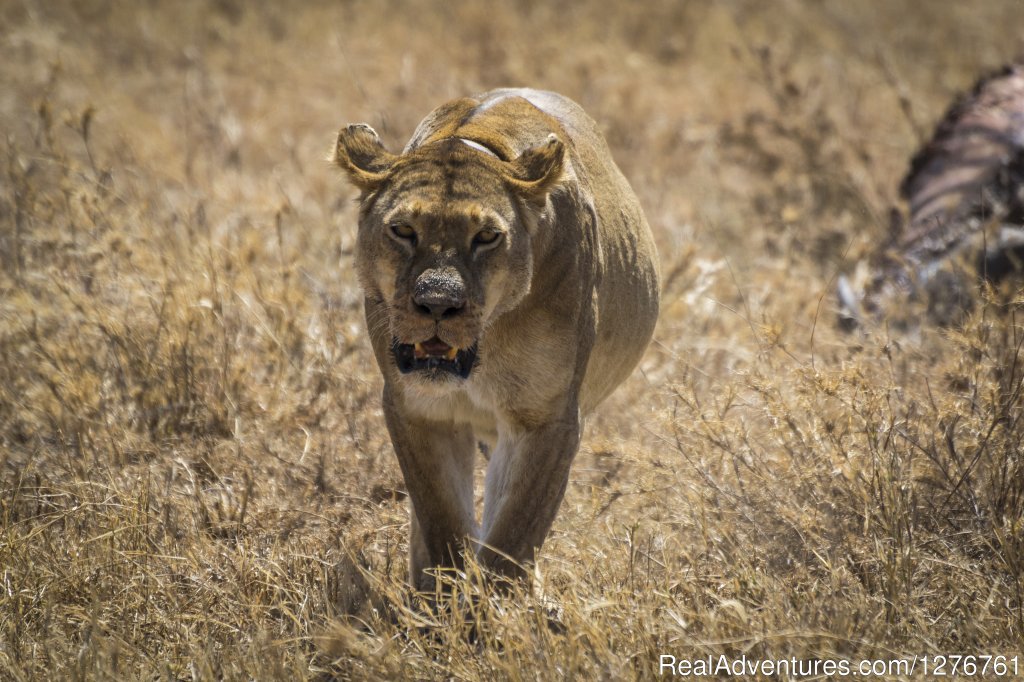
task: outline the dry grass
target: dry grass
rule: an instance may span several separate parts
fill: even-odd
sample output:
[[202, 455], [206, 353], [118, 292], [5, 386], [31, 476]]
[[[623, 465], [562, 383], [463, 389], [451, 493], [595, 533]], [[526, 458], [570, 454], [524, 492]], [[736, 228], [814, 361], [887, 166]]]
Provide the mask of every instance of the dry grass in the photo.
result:
[[[843, 336], [835, 330], [830, 286], [837, 273], [883, 237], [906, 160], [955, 92], [1018, 51], [1024, 23], [1018, 0], [980, 3], [702, 3], [521, 3], [348, 2], [286, 11], [275, 3], [7, 3], [0, 7], [4, 179], [0, 189], [0, 677], [15, 679], [383, 679], [621, 679], [658, 677], [658, 654], [860, 659], [948, 653], [1013, 654], [1024, 650], [1024, 354], [1024, 326], [1003, 305], [984, 305], [961, 331]], [[366, 119], [397, 148], [427, 110], [451, 96], [518, 83], [560, 90], [581, 102], [602, 124], [655, 229], [665, 276], [664, 310], [656, 340], [639, 370], [592, 419], [555, 530], [544, 548], [532, 593], [462, 601], [465, 609], [435, 614], [410, 603], [403, 587], [407, 531], [403, 486], [377, 406], [381, 383], [366, 340], [352, 264], [354, 197], [323, 160], [339, 124]]]

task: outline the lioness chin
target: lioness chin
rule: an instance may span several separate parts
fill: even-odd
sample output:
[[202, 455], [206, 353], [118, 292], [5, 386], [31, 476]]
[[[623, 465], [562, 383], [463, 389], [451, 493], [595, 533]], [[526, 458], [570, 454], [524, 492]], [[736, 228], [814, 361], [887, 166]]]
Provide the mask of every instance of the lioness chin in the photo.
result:
[[[544, 541], [566, 489], [570, 466], [579, 447], [583, 418], [629, 375], [648, 345], [658, 316], [659, 278], [656, 253], [651, 234], [636, 197], [615, 164], [595, 123], [573, 101], [552, 92], [519, 89], [495, 91], [446, 103], [425, 117], [400, 155], [386, 151], [374, 130], [365, 124], [349, 125], [339, 132], [333, 160], [361, 192], [355, 268], [364, 291], [367, 326], [384, 381], [383, 406], [387, 425], [411, 500], [410, 581], [420, 590], [431, 590], [434, 578], [424, 569], [461, 566], [464, 552], [475, 552], [482, 565], [506, 576], [518, 575]], [[479, 441], [489, 450], [482, 521], [477, 523], [473, 501], [473, 468]]]

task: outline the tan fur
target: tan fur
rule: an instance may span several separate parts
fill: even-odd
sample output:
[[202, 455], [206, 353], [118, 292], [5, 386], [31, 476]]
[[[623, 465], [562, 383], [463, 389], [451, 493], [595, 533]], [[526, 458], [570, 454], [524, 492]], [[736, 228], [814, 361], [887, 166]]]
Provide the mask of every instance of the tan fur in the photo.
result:
[[[658, 312], [658, 266], [653, 240], [637, 199], [616, 166], [596, 125], [574, 102], [554, 93], [530, 90], [499, 90], [445, 104], [426, 117], [400, 156], [387, 152], [369, 125], [348, 126], [339, 132], [334, 161], [362, 192], [356, 260], [374, 352], [386, 383], [383, 400], [386, 421], [412, 502], [410, 567], [412, 583], [423, 590], [434, 584], [425, 569], [460, 565], [463, 551], [476, 551], [482, 563], [505, 575], [517, 575], [544, 541], [566, 488], [570, 466], [579, 446], [583, 418], [631, 372], [651, 339]], [[478, 347], [478, 361], [468, 378], [400, 372], [390, 346], [424, 341], [435, 336], [454, 348]], [[472, 472], [478, 439], [490, 447], [482, 524], [474, 516]], [[430, 316], [414, 296], [451, 296], [464, 293], [464, 305]], [[485, 228], [502, 234], [494, 244], [480, 245], [473, 240]], [[415, 241], [396, 236], [395, 225], [401, 234], [415, 234]]]

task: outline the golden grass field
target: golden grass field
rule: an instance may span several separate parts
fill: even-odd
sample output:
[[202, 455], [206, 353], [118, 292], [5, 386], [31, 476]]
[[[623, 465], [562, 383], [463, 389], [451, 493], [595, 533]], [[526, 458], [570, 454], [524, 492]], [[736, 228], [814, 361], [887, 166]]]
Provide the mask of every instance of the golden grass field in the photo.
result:
[[[443, 3], [390, 0], [308, 4], [219, 2], [8, 2], [0, 3], [0, 114], [4, 136], [0, 190], [0, 679], [266, 679], [607, 680], [668, 678], [659, 656], [877, 660], [961, 654], [1024, 656], [1024, 331], [1009, 291], [994, 292], [961, 329], [843, 333], [835, 328], [834, 279], [885, 239], [907, 161], [957, 92], [1024, 49], [1024, 7], [1019, 0], [921, 3], [906, 1]], [[355, 195], [325, 159], [341, 124], [366, 120], [397, 150], [429, 109], [453, 97], [507, 84], [554, 89], [576, 99], [600, 122], [654, 229], [663, 269], [663, 310], [655, 339], [641, 366], [590, 421], [556, 525], [540, 555], [531, 588], [437, 612], [410, 598], [405, 586], [408, 522], [402, 481], [379, 410], [380, 379], [366, 336], [353, 265]], [[877, 677], [927, 678], [919, 668]]]

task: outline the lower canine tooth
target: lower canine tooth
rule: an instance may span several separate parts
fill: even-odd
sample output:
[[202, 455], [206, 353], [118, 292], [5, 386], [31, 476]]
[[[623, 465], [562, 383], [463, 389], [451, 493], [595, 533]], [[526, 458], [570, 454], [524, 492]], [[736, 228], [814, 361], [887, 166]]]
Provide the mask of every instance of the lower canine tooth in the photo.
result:
[[446, 358], [449, 360], [453, 360], [457, 357], [458, 349], [452, 346], [446, 354]]

